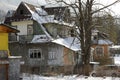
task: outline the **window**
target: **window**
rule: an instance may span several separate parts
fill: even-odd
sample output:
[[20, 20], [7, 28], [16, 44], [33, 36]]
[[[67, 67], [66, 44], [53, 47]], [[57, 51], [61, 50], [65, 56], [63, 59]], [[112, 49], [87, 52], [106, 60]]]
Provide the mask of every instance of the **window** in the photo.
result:
[[27, 28], [27, 34], [29, 35], [33, 34], [33, 26], [32, 25], [28, 25]]
[[23, 10], [20, 10], [20, 14], [23, 14]]
[[49, 54], [48, 58], [51, 59], [55, 59], [56, 57], [56, 53], [51, 51], [50, 53], [49, 51]]
[[97, 46], [96, 49], [96, 53], [98, 56], [102, 56], [103, 54], [103, 48], [101, 46]]
[[42, 53], [41, 49], [29, 49], [29, 57], [32, 58], [36, 58], [41, 59], [42, 57]]
[[94, 36], [93, 40], [97, 40], [97, 36]]
[[73, 37], [75, 36], [75, 31], [73, 29], [70, 31], [71, 37]]

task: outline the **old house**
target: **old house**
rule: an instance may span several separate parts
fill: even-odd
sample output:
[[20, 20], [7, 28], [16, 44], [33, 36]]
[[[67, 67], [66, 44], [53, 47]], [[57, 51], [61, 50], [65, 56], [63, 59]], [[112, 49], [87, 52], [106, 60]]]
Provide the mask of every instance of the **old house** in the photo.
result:
[[[75, 58], [75, 55], [80, 53], [80, 46], [78, 41], [76, 38], [72, 37], [71, 28], [72, 30], [72, 25], [69, 24], [62, 21], [55, 20], [55, 15], [51, 14], [50, 16], [44, 9], [44, 8], [34, 6], [30, 4], [23, 2], [21, 2], [17, 9], [14, 11], [9, 11], [6, 17], [5, 22], [6, 23], [13, 26], [13, 28], [20, 30], [20, 33], [15, 34], [17, 35], [10, 34], [9, 37], [9, 44], [10, 50], [12, 55], [17, 55], [22, 56], [22, 60], [26, 62], [25, 63], [22, 67], [23, 67], [22, 70], [24, 72], [36, 73], [53, 71], [60, 72], [70, 72], [72, 71], [74, 66], [79, 59], [80, 58]], [[73, 44], [73, 40], [75, 40], [74, 42]]]
[[99, 59], [100, 58], [104, 59], [105, 56], [107, 58], [108, 57], [109, 59], [110, 55], [110, 50], [109, 49], [111, 45], [112, 47], [113, 43], [114, 42], [112, 42], [108, 39], [108, 35], [99, 31], [95, 29], [95, 30], [92, 31], [92, 47], [94, 50], [92, 54], [91, 62], [92, 61], [94, 61]]

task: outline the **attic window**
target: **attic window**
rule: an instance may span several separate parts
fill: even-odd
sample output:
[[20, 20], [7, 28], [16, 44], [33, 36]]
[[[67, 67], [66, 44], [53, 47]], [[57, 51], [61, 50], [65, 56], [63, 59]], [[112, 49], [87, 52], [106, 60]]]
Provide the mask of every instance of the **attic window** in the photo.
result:
[[75, 32], [74, 29], [71, 29], [70, 32], [71, 37], [74, 37], [75, 36]]
[[23, 10], [20, 10], [20, 14], [22, 15], [23, 14]]

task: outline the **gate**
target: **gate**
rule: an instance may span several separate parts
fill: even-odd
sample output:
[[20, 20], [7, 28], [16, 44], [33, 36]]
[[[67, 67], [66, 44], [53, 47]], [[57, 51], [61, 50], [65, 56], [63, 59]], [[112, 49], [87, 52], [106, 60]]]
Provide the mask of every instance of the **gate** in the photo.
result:
[[0, 64], [0, 80], [8, 80], [8, 64]]

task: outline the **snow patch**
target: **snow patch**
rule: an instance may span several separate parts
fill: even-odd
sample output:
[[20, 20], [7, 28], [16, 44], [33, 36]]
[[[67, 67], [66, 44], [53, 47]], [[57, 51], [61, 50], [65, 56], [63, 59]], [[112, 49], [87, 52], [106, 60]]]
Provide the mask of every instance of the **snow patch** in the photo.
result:
[[64, 76], [51, 76], [47, 77], [38, 75], [23, 75], [23, 80], [120, 80], [120, 78], [116, 77], [97, 77], [85, 76], [80, 75], [82, 76], [71, 75], [67, 76], [62, 75]]

